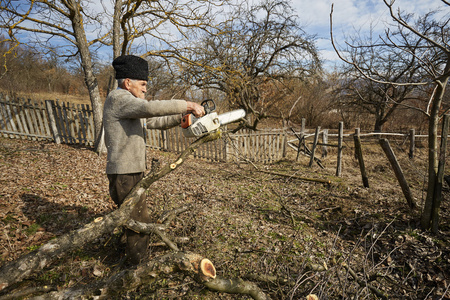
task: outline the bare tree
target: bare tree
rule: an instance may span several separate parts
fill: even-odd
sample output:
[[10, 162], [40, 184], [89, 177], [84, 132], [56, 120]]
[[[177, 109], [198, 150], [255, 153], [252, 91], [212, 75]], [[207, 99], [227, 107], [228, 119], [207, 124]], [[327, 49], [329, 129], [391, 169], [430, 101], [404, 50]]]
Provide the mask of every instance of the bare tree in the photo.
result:
[[[8, 32], [8, 39], [16, 44], [25, 43], [44, 53], [55, 52], [69, 60], [74, 59], [80, 64], [93, 108], [96, 140], [100, 136], [102, 119], [102, 105], [95, 67], [95, 59], [103, 55], [98, 51], [104, 47], [112, 47], [112, 58], [129, 53], [139, 53], [144, 57], [158, 58], [168, 64], [168, 72], [183, 72], [186, 86], [180, 85], [179, 93], [183, 95], [192, 84], [202, 88], [215, 88], [225, 93], [231, 105], [244, 107], [256, 116], [253, 126], [255, 128], [260, 119], [266, 118], [277, 105], [278, 99], [264, 97], [263, 89], [270, 86], [287, 92], [283, 79], [295, 76], [301, 78], [315, 73], [320, 65], [313, 37], [306, 34], [299, 26], [288, 1], [266, 0], [255, 6], [248, 8], [243, 4], [239, 6], [228, 6], [230, 13], [224, 14], [222, 6], [228, 0], [211, 0], [207, 2], [197, 0], [183, 1], [147, 1], [115, 0], [112, 7], [103, 6], [99, 9], [88, 1], [72, 0], [45, 1], [39, 0], [27, 4], [13, 1], [2, 2], [0, 9], [2, 13], [0, 27]], [[25, 32], [28, 38], [22, 37]]]
[[[420, 67], [420, 63], [416, 56], [404, 51], [393, 44], [387, 44], [383, 38], [374, 41], [371, 29], [370, 37], [366, 40], [360, 37], [352, 38], [353, 42], [348, 45], [348, 59], [353, 63], [358, 65], [359, 70], [351, 64], [342, 68], [342, 76], [346, 78], [341, 87], [334, 90], [340, 93], [344, 93], [345, 97], [338, 97], [339, 104], [357, 108], [375, 117], [373, 131], [381, 131], [384, 125], [398, 108], [406, 106], [415, 107], [412, 103], [417, 101], [423, 94], [418, 92], [415, 85], [395, 85], [391, 83], [408, 83], [426, 76]], [[398, 23], [397, 30], [390, 33], [390, 39], [396, 38], [399, 43], [405, 44], [411, 41], [411, 33], [405, 32]], [[375, 80], [367, 80], [367, 76]]]
[[[376, 66], [364, 63], [370, 58], [361, 57], [365, 62], [352, 60], [337, 49], [333, 41], [332, 28], [332, 11], [330, 15], [332, 41], [336, 51], [340, 58], [353, 67], [366, 79], [379, 84], [389, 85], [394, 89], [410, 86], [421, 87], [432, 86], [432, 92], [426, 107], [413, 107], [422, 111], [428, 118], [428, 152], [428, 186], [426, 200], [422, 214], [421, 223], [423, 230], [431, 228], [437, 232], [438, 224], [438, 214], [441, 192], [439, 187], [442, 183], [442, 178], [438, 178], [438, 127], [442, 112], [442, 104], [446, 86], [450, 75], [450, 48], [448, 43], [450, 31], [448, 25], [449, 20], [448, 16], [440, 21], [434, 20], [435, 12], [429, 12], [417, 18], [416, 22], [411, 21], [412, 16], [399, 11], [395, 12], [393, 7], [395, 0], [383, 0], [393, 21], [397, 24], [397, 32], [393, 33], [387, 29], [379, 44], [366, 45], [367, 47], [379, 52], [387, 48], [395, 50], [393, 60], [398, 62], [394, 69], [398, 71], [414, 61], [418, 62], [412, 67], [420, 69], [421, 76], [409, 76], [402, 80], [394, 81], [395, 78], [382, 78], [374, 76], [378, 70]], [[450, 2], [442, 0], [445, 6], [450, 8]], [[409, 69], [404, 69], [406, 74]]]
[[[0, 21], [0, 29], [7, 31], [8, 38], [4, 40], [17, 45], [24, 43], [45, 54], [57, 50], [57, 54], [62, 56], [69, 60], [74, 60], [78, 62], [83, 71], [86, 86], [88, 90], [94, 114], [95, 134], [97, 141], [101, 132], [102, 118], [102, 104], [96, 75], [94, 71], [94, 58], [100, 55], [98, 51], [111, 46], [113, 51], [112, 55], [113, 59], [121, 54], [140, 53], [145, 57], [153, 54], [163, 55], [160, 49], [175, 44], [180, 38], [173, 39], [172, 37], [181, 35], [184, 40], [188, 36], [182, 31], [197, 27], [208, 28], [213, 22], [213, 7], [219, 6], [227, 0], [210, 0], [206, 6], [204, 1], [197, 0], [185, 1], [150, 1], [114, 0], [112, 9], [105, 3], [99, 3], [77, 0], [62, 0], [52, 1], [40, 0], [28, 2], [19, 2], [8, 0], [1, 2], [0, 7], [1, 14]], [[173, 34], [178, 31], [182, 34]]]
[[[48, 52], [54, 51], [53, 42], [59, 44], [59, 54], [69, 59], [78, 58], [84, 74], [85, 81], [89, 94], [92, 106], [95, 126], [95, 135], [98, 136], [101, 127], [102, 113], [102, 109], [97, 79], [93, 71], [93, 63], [91, 51], [91, 47], [102, 40], [103, 37], [96, 37], [88, 42], [86, 28], [92, 26], [99, 28], [101, 26], [98, 13], [94, 13], [84, 6], [84, 2], [75, 0], [59, 1], [43, 1], [33, 1], [28, 3], [11, 1], [2, 1], [0, 8], [2, 12], [2, 17], [0, 21], [0, 28], [7, 30], [10, 40], [18, 44], [25, 43], [39, 51]], [[28, 35], [26, 39], [20, 35], [25, 33]]]
[[290, 91], [284, 83], [290, 78], [304, 78], [316, 73], [320, 68], [320, 62], [314, 42], [314, 37], [307, 34], [302, 30], [294, 13], [288, 1], [265, 0], [249, 8], [243, 5], [233, 10], [225, 20], [210, 31], [201, 31], [200, 42], [177, 50], [172, 49], [172, 54], [176, 57], [183, 57], [183, 79], [191, 84], [200, 88], [210, 88], [222, 91], [226, 95], [228, 107], [242, 107], [255, 116], [253, 124], [247, 125], [255, 130], [259, 121], [270, 116], [280, 117], [280, 112], [276, 108], [282, 100], [264, 91], [273, 90], [279, 91], [278, 96]]

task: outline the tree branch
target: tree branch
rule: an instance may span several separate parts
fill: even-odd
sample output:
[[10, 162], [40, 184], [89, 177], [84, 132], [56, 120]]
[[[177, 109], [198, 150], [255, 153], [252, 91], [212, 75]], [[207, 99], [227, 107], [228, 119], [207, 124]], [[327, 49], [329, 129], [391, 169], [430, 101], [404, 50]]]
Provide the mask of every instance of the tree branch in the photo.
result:
[[127, 228], [132, 230], [136, 232], [148, 234], [153, 233], [157, 234], [163, 241], [163, 242], [173, 250], [175, 251], [179, 251], [178, 247], [163, 234], [159, 227], [158, 224], [143, 223], [132, 219], [129, 219], [125, 225]]
[[59, 291], [49, 293], [41, 297], [44, 299], [56, 299], [60, 300], [65, 299], [78, 299], [82, 297], [90, 297], [95, 296], [101, 298], [113, 298], [123, 292], [135, 289], [143, 285], [148, 285], [155, 281], [158, 277], [164, 277], [172, 273], [180, 272], [191, 277], [198, 283], [204, 285], [213, 291], [223, 292], [233, 294], [239, 294], [248, 295], [257, 300], [268, 300], [270, 299], [255, 283], [242, 280], [243, 279], [228, 279], [216, 276], [215, 269], [212, 263], [207, 259], [198, 254], [186, 252], [175, 252], [160, 257], [132, 268], [124, 270], [106, 279], [97, 281], [91, 284], [74, 287]]
[[421, 38], [427, 41], [431, 44], [440, 49], [445, 53], [450, 54], [450, 51], [443, 46], [427, 36], [423, 34], [410, 25], [401, 17], [400, 13], [398, 13], [398, 16], [395, 15], [392, 7], [394, 2], [396, 2], [391, 0], [391, 1], [390, 5], [387, 1], [388, 0], [383, 0], [383, 1], [389, 9], [390, 14], [393, 19], [398, 23], [412, 32]]
[[384, 84], [390, 84], [398, 86], [421, 86], [429, 84], [427, 82], [411, 83], [398, 83], [387, 81], [378, 80], [372, 77], [367, 75], [360, 67], [359, 65], [355, 63], [350, 61], [344, 57], [342, 55], [337, 48], [334, 41], [333, 32], [333, 26], [332, 19], [334, 3], [331, 7], [330, 18], [330, 37], [332, 46], [339, 58], [346, 63], [354, 67], [361, 75], [367, 79], [377, 83]]

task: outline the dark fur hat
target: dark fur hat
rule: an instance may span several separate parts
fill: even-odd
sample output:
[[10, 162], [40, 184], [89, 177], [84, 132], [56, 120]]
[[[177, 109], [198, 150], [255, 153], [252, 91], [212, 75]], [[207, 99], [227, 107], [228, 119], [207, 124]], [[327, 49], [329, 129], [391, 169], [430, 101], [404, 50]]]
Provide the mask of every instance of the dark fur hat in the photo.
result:
[[118, 79], [123, 79], [125, 78], [148, 81], [148, 77], [149, 73], [148, 68], [148, 62], [144, 59], [140, 57], [132, 55], [123, 55], [118, 57], [114, 60], [112, 64], [115, 70], [116, 75], [115, 78]]

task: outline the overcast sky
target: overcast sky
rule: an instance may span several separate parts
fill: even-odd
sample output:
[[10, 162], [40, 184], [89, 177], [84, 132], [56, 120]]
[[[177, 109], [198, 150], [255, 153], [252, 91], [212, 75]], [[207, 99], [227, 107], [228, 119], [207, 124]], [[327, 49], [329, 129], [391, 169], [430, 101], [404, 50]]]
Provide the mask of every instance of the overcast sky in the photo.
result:
[[[358, 30], [366, 30], [370, 28], [371, 24], [382, 30], [385, 26], [385, 22], [390, 20], [389, 12], [386, 6], [382, 0], [292, 0], [292, 3], [302, 24], [306, 26], [307, 33], [312, 34], [317, 34], [318, 39], [317, 44], [321, 52], [322, 58], [328, 60], [328, 65], [333, 64], [333, 61], [339, 61], [331, 46], [330, 39], [330, 14], [332, 2], [334, 3], [333, 22], [333, 34], [337, 43], [344, 44], [344, 34], [350, 35], [354, 33]], [[395, 7], [407, 12], [422, 15], [427, 12], [443, 6], [443, 2], [439, 0], [395, 0]], [[446, 12], [450, 11], [447, 5]]]

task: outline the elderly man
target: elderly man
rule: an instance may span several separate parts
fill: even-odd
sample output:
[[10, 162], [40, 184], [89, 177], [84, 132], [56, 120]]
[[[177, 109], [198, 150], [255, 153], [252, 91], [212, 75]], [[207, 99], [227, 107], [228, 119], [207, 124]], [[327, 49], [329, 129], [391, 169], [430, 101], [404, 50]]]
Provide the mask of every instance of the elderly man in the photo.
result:
[[[103, 117], [107, 155], [106, 171], [109, 181], [110, 196], [119, 207], [125, 198], [134, 186], [143, 178], [146, 167], [146, 154], [145, 129], [144, 124], [148, 128], [167, 129], [179, 125], [183, 114], [191, 112], [198, 117], [204, 115], [204, 108], [200, 105], [193, 102], [182, 100], [146, 101], [145, 97], [148, 75], [148, 64], [146, 60], [133, 55], [125, 55], [116, 58], [112, 64], [115, 70], [115, 77], [118, 81], [118, 88], [108, 94], [104, 107]], [[127, 260], [132, 264], [136, 264], [146, 257], [149, 240], [149, 236], [126, 229], [127, 240], [126, 251]], [[150, 219], [144, 193], [130, 215], [134, 220], [149, 223]]]

